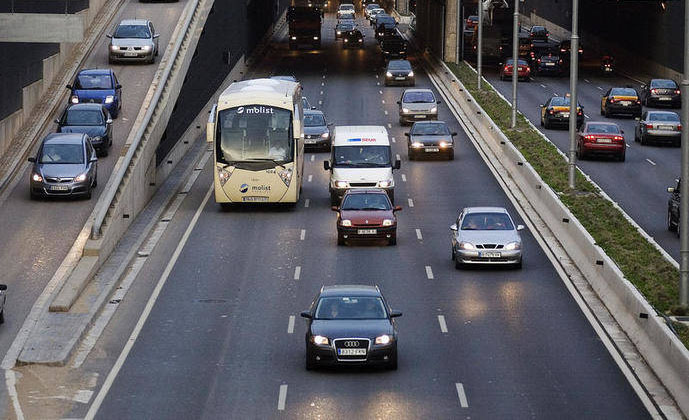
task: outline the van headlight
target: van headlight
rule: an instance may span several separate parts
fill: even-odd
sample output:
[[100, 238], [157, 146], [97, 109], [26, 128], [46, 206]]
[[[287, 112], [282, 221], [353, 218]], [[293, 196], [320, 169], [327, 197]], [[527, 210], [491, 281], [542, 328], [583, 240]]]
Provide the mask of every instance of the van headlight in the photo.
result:
[[105, 97], [104, 103], [107, 104], [113, 103], [114, 99], [114, 97], [113, 95], [109, 95]]
[[347, 188], [348, 186], [348, 185], [347, 181], [335, 181], [334, 185], [335, 185], [336, 188]]
[[344, 220], [341, 220], [341, 225], [347, 227], [351, 227], [352, 225], [351, 220], [346, 219], [342, 219]]
[[293, 172], [292, 168], [288, 168], [278, 171], [278, 174], [287, 187], [289, 187], [292, 178]]
[[220, 164], [218, 164], [217, 167], [218, 176], [221, 186], [224, 186], [225, 184], [230, 178], [235, 167], [223, 166]]
[[403, 113], [408, 113], [411, 111], [407, 108], [403, 107], [402, 110]]
[[391, 187], [393, 183], [392, 180], [382, 180], [378, 182], [378, 187], [383, 188], [387, 188]]
[[392, 226], [393, 222], [393, 220], [391, 219], [384, 219], [382, 225], [385, 226]]
[[506, 244], [504, 248], [506, 250], [517, 250], [521, 248], [521, 246], [520, 242], [513, 242]]
[[430, 113], [437, 113], [437, 107], [433, 107], [432, 109], [431, 107]]
[[460, 242], [459, 244], [459, 248], [462, 249], [467, 250], [471, 250], [475, 249], [474, 245], [468, 242]]

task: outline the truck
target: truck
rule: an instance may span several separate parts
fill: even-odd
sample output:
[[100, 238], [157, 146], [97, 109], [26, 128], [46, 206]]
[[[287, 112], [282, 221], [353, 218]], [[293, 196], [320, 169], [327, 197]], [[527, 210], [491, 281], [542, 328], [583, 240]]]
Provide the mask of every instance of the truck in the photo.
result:
[[290, 6], [287, 13], [287, 19], [289, 27], [289, 46], [290, 50], [296, 49], [301, 45], [309, 45], [311, 48], [320, 49], [321, 45], [321, 25], [322, 13], [320, 9], [315, 7], [301, 6]]
[[[494, 61], [499, 62], [504, 57], [502, 52], [512, 45], [513, 6], [509, 5], [515, 0], [479, 0], [478, 7], [483, 7], [482, 44], [482, 57], [484, 61]], [[473, 32], [471, 40], [472, 52], [474, 55], [478, 53], [478, 29], [476, 28]]]

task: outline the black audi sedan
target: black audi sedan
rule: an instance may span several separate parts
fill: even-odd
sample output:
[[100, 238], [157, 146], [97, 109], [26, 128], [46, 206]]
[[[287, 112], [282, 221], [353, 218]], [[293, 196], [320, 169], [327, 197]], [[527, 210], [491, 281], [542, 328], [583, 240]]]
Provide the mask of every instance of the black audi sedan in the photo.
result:
[[89, 136], [91, 143], [98, 153], [99, 156], [107, 156], [109, 149], [112, 144], [112, 120], [106, 108], [100, 104], [90, 103], [84, 103], [71, 105], [64, 111], [61, 117], [54, 121], [58, 124], [57, 133], [84, 133]]
[[391, 310], [377, 286], [358, 285], [323, 286], [313, 301], [309, 310], [302, 312], [301, 316], [308, 319], [308, 326], [305, 338], [306, 344], [306, 369], [310, 370], [322, 366], [378, 365], [393, 370], [397, 369], [397, 331], [394, 318], [401, 316], [402, 312]]

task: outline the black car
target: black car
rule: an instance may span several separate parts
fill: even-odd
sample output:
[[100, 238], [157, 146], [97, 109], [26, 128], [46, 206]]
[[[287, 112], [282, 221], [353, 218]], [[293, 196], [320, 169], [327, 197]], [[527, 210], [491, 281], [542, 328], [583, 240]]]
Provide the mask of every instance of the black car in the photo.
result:
[[609, 89], [601, 98], [601, 115], [603, 115], [607, 118], [613, 115], [628, 115], [634, 117], [641, 117], [642, 111], [642, 105], [636, 90], [630, 87], [615, 87]]
[[387, 86], [395, 84], [410, 86], [415, 86], [415, 77], [410, 61], [403, 59], [398, 60], [390, 60], [387, 65], [385, 76], [385, 85]]
[[382, 39], [380, 45], [381, 50], [383, 54], [383, 59], [403, 59], [407, 57], [407, 51], [408, 45], [406, 40], [401, 37], [402, 36], [396, 35], [398, 36], [387, 36]]
[[[541, 125], [547, 129], [549, 129], [556, 125], [560, 125], [566, 127], [568, 126], [570, 117], [570, 97], [553, 96], [541, 106], [541, 117], [540, 121]], [[585, 116], [581, 104], [577, 104], [577, 109], [576, 126], [578, 130], [584, 122]]]
[[350, 31], [343, 35], [343, 48], [363, 48], [364, 44], [364, 35], [357, 29], [355, 29]]
[[549, 40], [549, 31], [543, 26], [536, 25], [531, 27], [531, 29], [529, 33], [532, 40], [536, 40], [547, 41]]
[[307, 311], [302, 312], [301, 316], [308, 319], [308, 328], [305, 336], [306, 348], [306, 370], [322, 366], [383, 365], [393, 370], [397, 369], [397, 330], [394, 318], [401, 316], [401, 312], [391, 310], [378, 287], [365, 285], [335, 285], [322, 287]]
[[668, 79], [652, 79], [647, 83], [642, 85], [641, 99], [644, 106], [652, 106], [667, 105], [673, 108], [681, 108], [681, 92], [676, 82]]
[[322, 149], [328, 151], [331, 149], [331, 137], [330, 128], [333, 123], [327, 123], [325, 116], [321, 110], [309, 110], [304, 110], [304, 128], [305, 148]]
[[538, 74], [544, 74], [560, 76], [563, 71], [563, 61], [558, 55], [554, 55], [551, 53], [539, 57], [536, 62], [536, 70]]
[[[389, 19], [393, 19], [394, 21], [394, 18], [388, 14], [384, 12], [383, 12], [376, 14], [371, 20], [370, 25], [376, 28], [380, 22], [382, 22], [385, 20]], [[382, 19], [379, 22], [378, 19]]]
[[386, 27], [395, 26], [397, 25], [397, 23], [393, 17], [389, 15], [385, 14], [385, 15], [381, 13], [376, 16], [373, 27], [376, 29], [376, 35], [378, 38], [378, 29], [379, 31], [381, 25], [385, 25]]
[[377, 25], [376, 28], [375, 35], [376, 39], [380, 42], [387, 37], [394, 36], [398, 35], [397, 24], [394, 19], [388, 20], [387, 19]]
[[343, 21], [337, 23], [334, 30], [335, 32], [335, 39], [341, 38], [348, 32], [356, 28], [356, 24], [353, 22]]
[[71, 105], [64, 111], [61, 117], [54, 121], [58, 124], [57, 133], [85, 133], [90, 137], [91, 143], [100, 156], [107, 156], [109, 149], [112, 144], [112, 120], [106, 108], [99, 104], [89, 103]]
[[671, 194], [671, 195], [668, 201], [667, 220], [667, 227], [670, 232], [675, 232], [679, 238], [680, 232], [679, 226], [680, 220], [680, 192], [681, 180], [676, 178], [676, 187], [667, 187], [667, 192]]
[[422, 156], [441, 156], [445, 157], [449, 160], [453, 160], [455, 153], [454, 149], [455, 145], [454, 138], [457, 134], [456, 132], [451, 132], [444, 121], [420, 121], [414, 123], [409, 133], [404, 133], [408, 138], [408, 154], [409, 160], [415, 160]]

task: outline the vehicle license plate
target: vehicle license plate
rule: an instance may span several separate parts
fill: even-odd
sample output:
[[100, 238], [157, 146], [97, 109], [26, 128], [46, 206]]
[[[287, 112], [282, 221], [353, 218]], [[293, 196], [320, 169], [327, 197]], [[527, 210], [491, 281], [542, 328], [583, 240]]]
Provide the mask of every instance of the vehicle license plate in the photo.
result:
[[395, 80], [405, 80], [405, 77], [403, 76], [398, 76], [400, 77], [395, 77]]
[[630, 105], [632, 103], [629, 101], [621, 101], [621, 103], [620, 101], [621, 105], [626, 106]]
[[555, 63], [545, 63], [546, 66], [555, 66]]
[[135, 52], [125, 52], [124, 55], [126, 57], [136, 57], [137, 55], [137, 53]]
[[51, 190], [56, 191], [67, 191], [69, 190], [69, 186], [63, 185], [54, 185], [50, 187]]
[[376, 234], [378, 230], [374, 229], [358, 229], [357, 233], [361, 235], [374, 234]]
[[425, 150], [425, 152], [439, 152], [439, 148], [435, 147], [427, 147], [423, 150]]
[[599, 143], [611, 143], [612, 141], [611, 139], [607, 138], [598, 138], [597, 141]]
[[305, 143], [308, 144], [312, 144], [316, 143], [317, 140], [315, 139], [305, 139]]
[[671, 125], [660, 125], [659, 124], [658, 129], [665, 130], [670, 130], [674, 131], [675, 127]]
[[497, 252], [483, 252], [485, 253], [480, 253], [480, 256], [486, 258], [499, 258], [501, 257], [501, 253]]
[[247, 197], [242, 197], [242, 201], [245, 202], [268, 202], [268, 197], [264, 196], [245, 196]]
[[425, 118], [425, 115], [415, 115], [415, 119], [416, 118], [420, 119]]
[[659, 100], [668, 101], [672, 99], [669, 97], [660, 97], [658, 98]]
[[363, 348], [355, 348], [351, 349], [345, 348], [340, 348], [342, 349], [338, 349], [338, 355], [343, 356], [365, 356], [366, 354], [367, 349]]
[[565, 118], [569, 118], [570, 115], [569, 112], [563, 112], [561, 115]]

